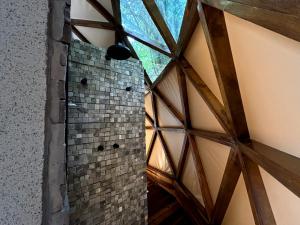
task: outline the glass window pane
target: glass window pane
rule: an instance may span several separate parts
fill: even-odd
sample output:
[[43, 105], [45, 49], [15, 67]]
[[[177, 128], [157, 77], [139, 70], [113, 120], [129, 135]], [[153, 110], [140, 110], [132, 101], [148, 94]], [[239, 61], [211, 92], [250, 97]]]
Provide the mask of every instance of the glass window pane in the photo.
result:
[[130, 37], [129, 40], [139, 58], [142, 62], [144, 68], [148, 74], [152, 82], [154, 82], [168, 63], [170, 62], [170, 58], [169, 57], [158, 52], [146, 46], [139, 42], [134, 40]]
[[160, 11], [170, 30], [175, 40], [177, 41], [179, 36], [183, 18], [186, 5], [186, 0], [155, 0], [156, 3]]
[[167, 47], [157, 28], [156, 27], [142, 1], [143, 0], [121, 0], [120, 3], [122, 22], [122, 26], [123, 24], [125, 31], [126, 29], [129, 33], [131, 31], [133, 34], [138, 35], [139, 38], [143, 39], [143, 37], [146, 37], [154, 42], [157, 46], [162, 48], [163, 49], [167, 48]]

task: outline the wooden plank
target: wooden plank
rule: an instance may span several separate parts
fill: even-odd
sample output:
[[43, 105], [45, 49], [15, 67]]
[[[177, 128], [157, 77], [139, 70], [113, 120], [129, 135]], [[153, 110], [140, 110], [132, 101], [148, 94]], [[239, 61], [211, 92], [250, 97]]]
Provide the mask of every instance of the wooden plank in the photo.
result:
[[199, 129], [191, 129], [193, 128], [189, 129], [188, 128], [187, 132], [192, 135], [201, 137], [215, 142], [229, 146], [231, 146], [235, 145], [235, 143], [232, 137], [227, 134], [211, 131]]
[[213, 215], [211, 220], [211, 224], [217, 225], [218, 224], [222, 224], [223, 219], [225, 215], [231, 199], [235, 189], [237, 183], [241, 173], [241, 168], [238, 157], [236, 151], [231, 151], [228, 158], [225, 169], [224, 173], [219, 190], [215, 205], [213, 211]]
[[199, 1], [198, 8], [200, 19], [204, 32], [211, 56], [222, 97], [224, 103], [227, 116], [233, 129], [233, 133], [236, 138], [240, 140], [247, 141], [249, 140], [249, 134], [244, 111], [237, 78], [232, 55], [223, 11], [217, 9], [204, 4], [202, 5], [200, 0]]
[[257, 225], [276, 225], [275, 219], [269, 201], [263, 182], [258, 166], [239, 152], [240, 161], [241, 161], [243, 175], [246, 186], [254, 218]]
[[155, 2], [155, 0], [143, 0], [143, 2], [146, 8], [154, 23], [158, 29], [165, 42], [169, 48], [172, 53], [175, 53], [176, 49], [177, 48], [176, 43], [168, 27]]
[[87, 43], [91, 44], [89, 40], [73, 25], [71, 25], [72, 32], [82, 41]]
[[111, 14], [103, 5], [96, 0], [87, 0], [88, 3], [92, 5], [95, 9], [97, 11], [108, 21], [112, 23], [113, 25], [117, 26], [118, 24], [114, 17]]
[[205, 206], [206, 211], [209, 219], [211, 219], [213, 207], [213, 203], [208, 184], [205, 172], [203, 166], [201, 158], [195, 140], [193, 136], [189, 135], [189, 142], [192, 148], [192, 154], [195, 166], [197, 177], [198, 175], [198, 180], [200, 185], [200, 189], [202, 194]]
[[161, 131], [156, 132], [158, 133], [159, 140], [160, 140], [165, 154], [166, 158], [171, 169], [172, 173], [175, 177], [176, 173], [176, 171], [173, 159], [168, 147], [161, 133]]
[[183, 116], [174, 106], [159, 90], [160, 89], [154, 88], [156, 89], [152, 89], [152, 93], [157, 97], [158, 97], [160, 101], [164, 104], [169, 112], [182, 124], [184, 124], [184, 120]]
[[178, 164], [178, 168], [176, 176], [177, 180], [181, 180], [182, 175], [184, 167], [186, 160], [187, 155], [189, 147], [188, 137], [187, 134], [185, 134], [183, 143], [181, 151], [179, 160]]
[[171, 178], [164, 175], [160, 173], [155, 170], [154, 171], [151, 167], [147, 167], [146, 171], [147, 173], [147, 178], [152, 180], [153, 182], [157, 184], [168, 192], [174, 196], [175, 196], [174, 183], [175, 182], [174, 178]]
[[112, 24], [108, 22], [104, 22], [88, 20], [78, 19], [71, 19], [71, 24], [75, 26], [79, 26], [95, 28], [102, 29], [111, 30], [115, 30], [115, 26]]
[[143, 38], [139, 38], [137, 34], [135, 34], [131, 31], [125, 31], [125, 35], [126, 35], [143, 44], [149, 47], [154, 50], [159, 52], [169, 57], [172, 57], [172, 54], [167, 50], [169, 49], [165, 49], [164, 46], [159, 45], [161, 44], [156, 43], [144, 36]]
[[186, 59], [181, 59], [179, 64], [182, 69], [182, 70], [191, 82], [197, 91], [201, 96], [217, 119], [225, 131], [230, 134], [232, 133], [231, 128], [230, 122], [228, 120], [224, 107], [219, 101], [209, 88], [207, 86], [201, 78], [188, 62]]
[[179, 57], [183, 54], [185, 50], [188, 45], [194, 31], [199, 21], [199, 16], [197, 10], [197, 2], [194, 0], [187, 0], [187, 4], [186, 6], [182, 24], [179, 36], [177, 45], [176, 56], [180, 56]]
[[[300, 42], [300, 31], [299, 22], [300, 20], [299, 1], [276, 1], [276, 5], [272, 0], [265, 1], [261, 1], [257, 0], [251, 2], [242, 0], [243, 1], [235, 1], [219, 0], [215, 1], [211, 0], [202, 0], [202, 2], [214, 7], [232, 14], [239, 17], [276, 32]], [[284, 5], [286, 7], [280, 7]]]
[[254, 162], [258, 164], [296, 195], [300, 198], [300, 159], [294, 156], [288, 154], [279, 150], [263, 144], [255, 141], [250, 142], [252, 143], [247, 144], [239, 143], [238, 145], [244, 155], [250, 158]]
[[181, 68], [178, 64], [178, 62], [176, 63], [177, 77], [179, 87], [180, 97], [182, 105], [182, 109], [184, 116], [184, 122], [185, 128], [190, 128], [191, 126], [191, 122], [189, 109], [189, 105], [187, 92], [187, 88], [185, 75]]
[[154, 133], [152, 135], [151, 141], [150, 141], [148, 153], [146, 159], [147, 157], [146, 163], [148, 167], [149, 165], [148, 166], [149, 162], [153, 149], [155, 141], [156, 141], [157, 133], [155, 130]]

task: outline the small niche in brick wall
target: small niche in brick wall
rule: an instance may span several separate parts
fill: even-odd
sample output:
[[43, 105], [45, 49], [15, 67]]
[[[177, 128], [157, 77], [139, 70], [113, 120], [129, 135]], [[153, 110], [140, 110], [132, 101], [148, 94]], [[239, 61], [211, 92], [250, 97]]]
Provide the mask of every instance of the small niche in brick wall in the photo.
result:
[[89, 225], [108, 224], [147, 224], [147, 200], [145, 172], [146, 168], [144, 118], [144, 83], [143, 76], [144, 72], [141, 63], [133, 58], [125, 61], [105, 60], [106, 49], [102, 49], [79, 41], [72, 41], [69, 50], [68, 96], [68, 102], [78, 107], [68, 107], [68, 144], [67, 148], [68, 160], [67, 164], [68, 174], [68, 193], [70, 205], [70, 225], [81, 224]]

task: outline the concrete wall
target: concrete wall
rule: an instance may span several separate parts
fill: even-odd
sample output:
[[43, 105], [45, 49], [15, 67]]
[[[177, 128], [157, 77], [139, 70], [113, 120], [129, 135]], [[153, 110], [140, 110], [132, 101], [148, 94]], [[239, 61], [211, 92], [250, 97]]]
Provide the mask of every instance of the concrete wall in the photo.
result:
[[0, 7], [0, 85], [0, 185], [0, 225], [34, 225], [41, 224], [42, 218], [42, 196], [44, 141], [46, 90], [47, 44], [47, 34], [48, 0], [0, 0]]
[[[83, 224], [87, 225], [110, 224], [126, 225], [131, 224], [146, 224], [147, 217], [146, 188], [146, 181], [145, 170], [146, 170], [144, 117], [144, 88], [143, 69], [141, 63], [134, 59], [123, 61], [108, 61], [104, 58], [107, 51], [79, 41], [75, 41], [70, 44], [69, 57], [68, 96], [68, 143], [67, 147], [68, 157], [68, 186], [70, 206], [70, 225]], [[87, 78], [87, 85], [80, 84], [83, 78]], [[125, 91], [126, 87], [132, 87], [132, 91]], [[118, 144], [119, 148], [114, 148], [113, 144]]]

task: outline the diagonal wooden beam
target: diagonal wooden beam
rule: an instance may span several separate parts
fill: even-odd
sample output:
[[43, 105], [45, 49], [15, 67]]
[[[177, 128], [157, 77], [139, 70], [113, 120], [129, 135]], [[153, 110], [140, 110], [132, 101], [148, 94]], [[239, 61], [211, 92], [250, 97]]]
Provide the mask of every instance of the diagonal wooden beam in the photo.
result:
[[111, 13], [107, 10], [106, 9], [103, 5], [96, 0], [87, 0], [88, 3], [92, 5], [95, 9], [97, 11], [108, 21], [112, 23], [114, 26], [118, 26], [119, 24], [115, 19], [113, 15], [111, 15]]
[[161, 35], [165, 41], [171, 52], [173, 53], [175, 52], [177, 47], [176, 44], [176, 43], [163, 17], [160, 12], [160, 11], [155, 2], [155, 0], [143, 0], [143, 2], [146, 8], [154, 23], [158, 29]]
[[158, 77], [153, 83], [151, 87], [151, 89], [153, 89], [165, 78], [175, 65], [175, 61], [172, 59], [166, 66]]
[[189, 135], [189, 142], [191, 146], [192, 154], [194, 162], [196, 169], [196, 173], [198, 177], [198, 180], [200, 185], [200, 189], [202, 194], [205, 206], [205, 207], [209, 220], [211, 219], [213, 207], [213, 203], [208, 184], [207, 180], [203, 166], [196, 142], [193, 136], [191, 135]]
[[294, 156], [288, 154], [279, 150], [263, 144], [255, 141], [248, 144], [238, 143], [239, 148], [244, 155], [263, 168], [274, 177], [290, 190], [296, 195], [300, 198], [300, 159]]
[[206, 211], [205, 209], [189, 190], [183, 183], [176, 181], [174, 182], [175, 196], [177, 200], [183, 207], [188, 214], [192, 218], [194, 223], [197, 224], [202, 225], [206, 224], [207, 225], [209, 224], [209, 220], [208, 220]]
[[178, 40], [176, 53], [175, 53], [177, 57], [182, 56], [186, 48], [199, 21], [199, 16], [197, 10], [197, 2], [194, 0], [187, 0], [187, 2], [185, 10], [182, 24]]
[[230, 1], [224, 0], [202, 0], [202, 2], [206, 4], [234, 15], [266, 28], [298, 41], [300, 41], [300, 29], [299, 25], [300, 17], [300, 6], [299, 1], [276, 1], [276, 5], [272, 0], [257, 1], [247, 0], [234, 0]]
[[154, 121], [146, 111], [145, 113], [145, 117], [150, 123], [153, 128], [154, 126]]
[[189, 109], [189, 105], [187, 92], [187, 88], [185, 75], [181, 68], [178, 64], [178, 61], [176, 64], [177, 75], [177, 79], [179, 87], [180, 96], [182, 105], [182, 110], [184, 114], [184, 124], [186, 129], [191, 127], [191, 122]]
[[157, 51], [169, 57], [172, 57], [172, 55], [169, 51], [168, 53], [168, 49], [165, 49], [164, 46], [158, 45], [160, 44], [155, 43], [151, 40], [144, 36], [143, 38], [138, 37], [138, 35], [134, 34], [133, 31], [125, 31], [125, 35], [126, 35], [139, 42], [151, 48], [152, 49]]
[[228, 207], [236, 186], [241, 173], [241, 168], [238, 157], [236, 151], [231, 151], [228, 158], [225, 169], [224, 173], [219, 190], [218, 194], [213, 211], [212, 215], [211, 224], [217, 225], [218, 224], [222, 224], [223, 219], [226, 213]]
[[192, 129], [188, 129], [187, 132], [192, 135], [201, 137], [215, 142], [229, 146], [234, 146], [235, 144], [235, 143], [232, 137], [227, 134], [211, 131], [199, 129], [195, 129], [191, 128]]
[[113, 11], [113, 15], [115, 19], [118, 24], [121, 24], [121, 15], [120, 4], [120, 0], [111, 0], [112, 8]]
[[214, 68], [220, 89], [225, 108], [226, 113], [232, 127], [234, 136], [239, 140], [248, 141], [250, 137], [244, 111], [240, 92], [237, 78], [232, 55], [224, 16], [223, 12], [219, 10], [201, 3], [201, 0], [198, 0], [198, 8], [200, 19], [209, 49]]
[[162, 127], [157, 127], [156, 129], [160, 131], [164, 131], [175, 132], [185, 133], [185, 131], [183, 127], [173, 126], [175, 127], [170, 126], [166, 127], [166, 126]]
[[180, 66], [182, 70], [191, 82], [208, 106], [225, 131], [230, 134], [232, 133], [231, 125], [227, 118], [226, 113], [224, 107], [219, 101], [209, 88], [207, 86], [201, 78], [188, 62], [186, 59], [181, 59], [179, 64], [178, 65]]
[[151, 96], [151, 101], [154, 118], [153, 117], [154, 124], [154, 126], [155, 128], [159, 127], [158, 115], [157, 106], [156, 98], [153, 92], [150, 92]]
[[148, 166], [148, 164], [150, 159], [153, 149], [155, 141], [156, 141], [157, 133], [155, 130], [154, 132], [151, 139], [149, 146], [148, 155], [147, 153], [147, 158], [146, 162]]
[[181, 151], [179, 160], [178, 164], [178, 168], [176, 176], [177, 180], [181, 180], [181, 178], [183, 171], [187, 155], [189, 147], [188, 137], [187, 134], [185, 134], [183, 143]]
[[77, 28], [73, 25], [71, 25], [72, 33], [73, 31], [75, 35], [82, 41], [90, 44], [90, 42]]
[[239, 152], [239, 155], [242, 166], [242, 170], [244, 179], [246, 185], [253, 214], [256, 224], [261, 225], [276, 225], [275, 219], [269, 201], [263, 182], [258, 166]]
[[156, 132], [158, 133], [159, 140], [160, 140], [163, 147], [164, 152], [166, 156], [166, 158], [169, 164], [173, 175], [174, 175], [175, 177], [176, 173], [175, 165], [170, 152], [168, 147], [164, 139], [162, 133], [161, 135], [161, 131]]
[[161, 170], [150, 165], [148, 165], [147, 168], [148, 169], [152, 171], [154, 171], [162, 176], [166, 177], [170, 179], [174, 180], [174, 176], [166, 172], [162, 171]]
[[75, 26], [79, 26], [95, 28], [102, 29], [111, 30], [115, 30], [115, 26], [112, 24], [108, 22], [104, 22], [88, 20], [78, 19], [71, 19], [71, 24]]
[[159, 90], [159, 89], [156, 88], [152, 90], [152, 92], [156, 97], [160, 99], [160, 100], [166, 107], [169, 112], [182, 124], [184, 124], [184, 120], [183, 116], [173, 105]]

